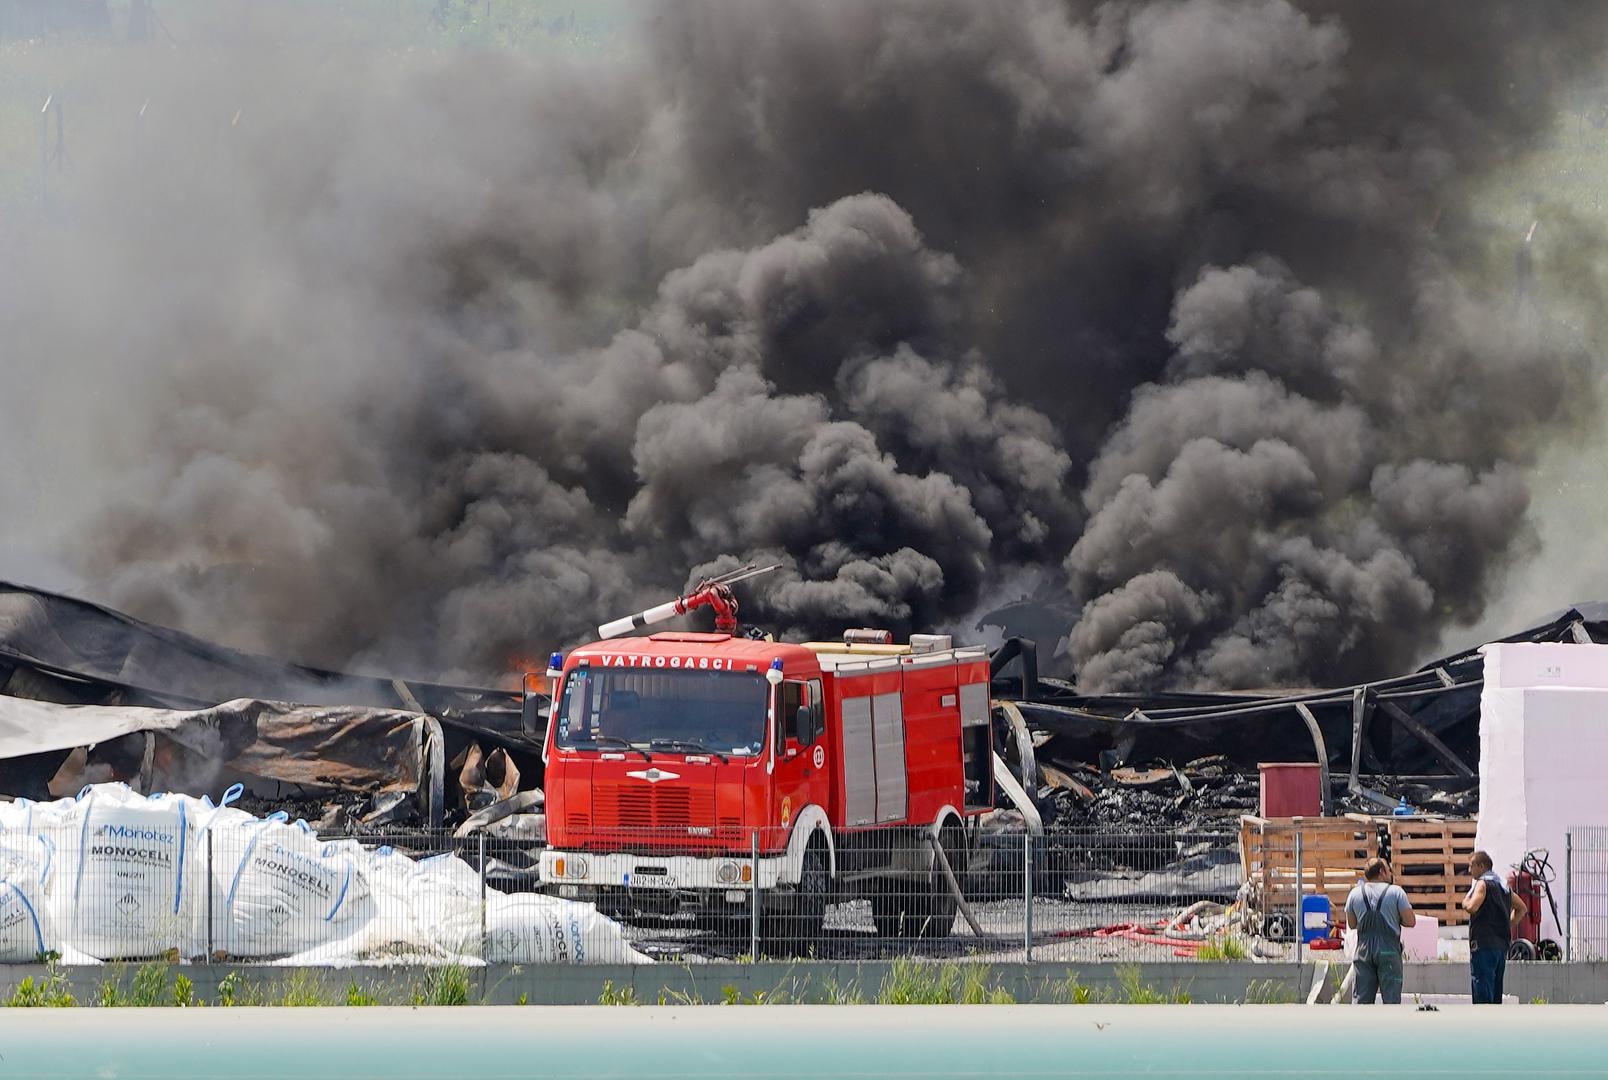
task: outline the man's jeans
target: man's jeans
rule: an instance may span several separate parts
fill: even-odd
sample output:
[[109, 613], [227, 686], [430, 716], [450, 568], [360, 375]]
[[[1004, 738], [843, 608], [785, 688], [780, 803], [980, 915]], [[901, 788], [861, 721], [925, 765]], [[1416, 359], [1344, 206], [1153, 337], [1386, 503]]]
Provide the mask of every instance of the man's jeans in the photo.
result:
[[1472, 998], [1473, 1004], [1498, 1004], [1502, 1003], [1506, 956], [1506, 950], [1497, 948], [1473, 949], [1470, 956]]
[[1403, 983], [1403, 966], [1402, 955], [1398, 952], [1379, 954], [1368, 960], [1359, 959], [1353, 960], [1354, 985], [1354, 1004], [1373, 1004], [1376, 994], [1384, 1004], [1400, 1004]]

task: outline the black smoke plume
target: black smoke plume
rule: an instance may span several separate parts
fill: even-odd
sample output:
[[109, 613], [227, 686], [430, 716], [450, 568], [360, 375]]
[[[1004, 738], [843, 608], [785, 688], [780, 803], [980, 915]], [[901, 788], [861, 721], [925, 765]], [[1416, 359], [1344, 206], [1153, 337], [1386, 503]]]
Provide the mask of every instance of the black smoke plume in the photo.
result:
[[1527, 470], [1551, 433], [1592, 410], [1595, 371], [1545, 313], [1511, 307], [1511, 239], [1485, 236], [1469, 209], [1481, 182], [1521, 159], [1552, 126], [1559, 95], [1595, 62], [1608, 8], [1559, 2], [1366, 5], [1250, 0], [1126, 3], [736, 0], [641, 8], [599, 57], [385, 49], [319, 37], [311, 11], [224, 38], [117, 52], [96, 65], [72, 173], [48, 214], [12, 216], [0, 287], [0, 334], [9, 384], [0, 412], [0, 534], [17, 566], [48, 551], [95, 598], [235, 644], [326, 665], [485, 678], [679, 589], [700, 572], [764, 557], [785, 568], [745, 593], [745, 612], [782, 632], [828, 634], [859, 623], [920, 630], [965, 623], [1012, 582], [1048, 571], [1080, 614], [1068, 628], [1066, 658], [1088, 690], [1326, 682], [1390, 670], [1484, 610], [1494, 580], [1529, 537]]

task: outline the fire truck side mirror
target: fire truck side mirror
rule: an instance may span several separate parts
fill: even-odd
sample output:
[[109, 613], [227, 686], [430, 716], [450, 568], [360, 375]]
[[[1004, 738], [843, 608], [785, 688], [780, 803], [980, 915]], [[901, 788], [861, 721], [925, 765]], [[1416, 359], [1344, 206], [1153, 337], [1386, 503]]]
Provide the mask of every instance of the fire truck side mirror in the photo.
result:
[[532, 736], [545, 733], [545, 726], [542, 722], [539, 712], [541, 697], [526, 690], [522, 696], [521, 716], [522, 720], [522, 729], [525, 734]]
[[799, 706], [795, 725], [798, 741], [805, 745], [811, 745], [824, 733], [823, 712], [815, 705]]
[[[534, 672], [526, 672], [522, 679], [521, 712], [521, 729], [527, 736], [545, 735], [545, 724], [540, 713], [540, 706], [545, 697], [542, 693], [538, 675]], [[554, 659], [558, 659], [556, 653]]]

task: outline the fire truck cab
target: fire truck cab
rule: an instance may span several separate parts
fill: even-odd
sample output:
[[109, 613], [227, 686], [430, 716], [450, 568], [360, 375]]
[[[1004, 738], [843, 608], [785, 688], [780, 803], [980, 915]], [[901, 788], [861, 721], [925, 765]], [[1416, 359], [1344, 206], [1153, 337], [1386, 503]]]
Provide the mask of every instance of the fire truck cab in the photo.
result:
[[539, 859], [541, 880], [562, 895], [591, 900], [618, 917], [676, 914], [748, 916], [757, 895], [767, 935], [801, 941], [820, 935], [828, 901], [869, 896], [879, 934], [947, 936], [958, 903], [943, 862], [956, 877], [966, 873], [969, 821], [994, 805], [988, 658], [983, 648], [953, 648], [947, 637], [914, 635], [909, 643], [894, 645], [885, 633], [852, 630], [842, 642], [781, 643], [718, 633], [668, 632], [604, 640], [575, 650], [549, 671], [552, 701], [545, 744], [549, 849]]

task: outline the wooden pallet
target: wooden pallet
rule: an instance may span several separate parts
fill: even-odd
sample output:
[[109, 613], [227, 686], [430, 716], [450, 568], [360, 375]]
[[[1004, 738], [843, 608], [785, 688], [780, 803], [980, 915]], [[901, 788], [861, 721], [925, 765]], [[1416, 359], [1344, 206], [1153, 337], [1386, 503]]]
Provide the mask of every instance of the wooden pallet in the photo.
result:
[[[1240, 843], [1243, 878], [1252, 884], [1255, 903], [1264, 911], [1284, 910], [1293, 912], [1299, 895], [1325, 894], [1337, 909], [1343, 906], [1346, 897], [1361, 875], [1367, 862], [1379, 852], [1379, 829], [1371, 823], [1345, 818], [1263, 818], [1246, 815], [1241, 817]], [[1296, 878], [1295, 839], [1298, 834], [1301, 840], [1300, 879]]]
[[1412, 818], [1393, 818], [1387, 824], [1390, 856], [1397, 883], [1403, 887], [1416, 911], [1435, 917], [1443, 925], [1460, 925], [1467, 922], [1468, 916], [1459, 905], [1471, 882], [1466, 873], [1468, 860], [1475, 848], [1476, 820], [1423, 820]]

